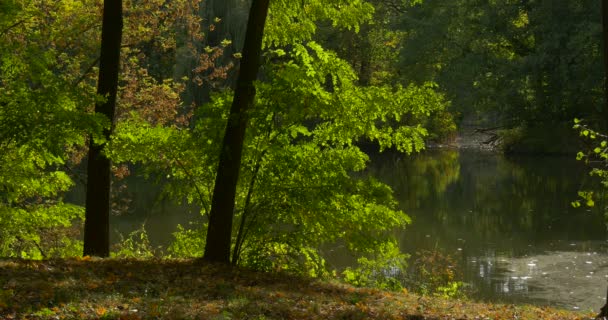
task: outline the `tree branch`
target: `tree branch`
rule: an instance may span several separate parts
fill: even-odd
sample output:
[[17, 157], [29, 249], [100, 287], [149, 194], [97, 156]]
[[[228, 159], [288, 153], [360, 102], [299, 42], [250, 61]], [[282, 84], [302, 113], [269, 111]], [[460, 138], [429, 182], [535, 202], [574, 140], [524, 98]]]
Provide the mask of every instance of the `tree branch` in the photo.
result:
[[27, 19], [24, 19], [17, 22], [12, 25], [9, 26], [0, 32], [0, 36], [2, 36], [8, 33], [11, 29], [15, 28], [20, 25], [24, 23]]
[[93, 62], [85, 71], [85, 72], [71, 85], [76, 86], [82, 82], [87, 75], [92, 70], [94, 66], [98, 64], [100, 60], [100, 56], [98, 56]]

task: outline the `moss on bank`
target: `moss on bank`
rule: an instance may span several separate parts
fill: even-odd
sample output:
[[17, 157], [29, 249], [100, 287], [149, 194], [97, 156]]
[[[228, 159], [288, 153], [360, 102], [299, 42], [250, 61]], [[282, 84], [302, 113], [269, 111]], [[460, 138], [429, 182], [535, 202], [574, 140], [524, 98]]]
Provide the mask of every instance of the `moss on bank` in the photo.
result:
[[29, 261], [23, 260], [0, 260], [0, 318], [5, 319], [290, 319], [587, 319], [593, 315], [543, 307], [488, 304], [419, 296], [405, 292], [388, 292], [375, 289], [356, 288], [340, 283], [295, 277], [279, 273], [271, 274], [202, 263], [191, 260], [159, 260], [75, 259], [69, 260]]

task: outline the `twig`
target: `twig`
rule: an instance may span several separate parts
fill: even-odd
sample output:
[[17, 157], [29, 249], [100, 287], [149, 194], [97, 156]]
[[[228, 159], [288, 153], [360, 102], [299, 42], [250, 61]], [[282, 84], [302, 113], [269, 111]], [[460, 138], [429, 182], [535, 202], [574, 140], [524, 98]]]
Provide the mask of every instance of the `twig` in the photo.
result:
[[194, 187], [205, 210], [205, 215], [207, 215], [210, 209], [208, 203], [204, 200], [204, 196], [198, 185], [195, 180], [193, 175], [189, 172], [185, 165], [177, 158], [174, 159], [176, 163], [184, 172], [191, 180], [193, 182], [191, 182]]
[[85, 71], [73, 84], [73, 86], [76, 86], [82, 82], [89, 72], [92, 70], [94, 66], [98, 64], [100, 60], [100, 56], [98, 56], [93, 62]]
[[37, 242], [33, 240], [28, 241], [19, 236], [14, 237], [20, 242], [23, 243], [32, 242], [38, 250], [44, 259], [47, 259], [47, 255]]

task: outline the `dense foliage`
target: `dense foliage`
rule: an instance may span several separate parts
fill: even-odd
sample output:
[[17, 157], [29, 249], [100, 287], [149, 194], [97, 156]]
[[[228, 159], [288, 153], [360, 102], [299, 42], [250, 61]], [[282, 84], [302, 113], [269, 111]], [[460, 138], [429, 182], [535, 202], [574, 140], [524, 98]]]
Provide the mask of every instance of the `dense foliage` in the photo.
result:
[[409, 68], [404, 69], [404, 76], [410, 79], [434, 79], [447, 91], [455, 106], [464, 111], [468, 108], [493, 111], [510, 123], [549, 121], [571, 121], [574, 116], [593, 115], [594, 109], [602, 105], [602, 75], [600, 42], [601, 28], [599, 1], [498, 1], [484, 2], [465, 0], [447, 4], [441, 1], [426, 1], [422, 4], [412, 7], [404, 17], [403, 23], [410, 34], [402, 52], [403, 61]]
[[[41, 234], [56, 234], [57, 228], [68, 228], [83, 216], [83, 208], [63, 201], [64, 193], [74, 186], [74, 179], [81, 181], [78, 166], [86, 153], [85, 146], [90, 135], [97, 140], [102, 140], [101, 132], [111, 124], [106, 118], [91, 113], [95, 100], [104, 98], [95, 96], [97, 58], [101, 3], [96, 1], [41, 1], [32, 2], [10, 1], [3, 3], [1, 8], [0, 81], [0, 155], [2, 162], [0, 169], [1, 190], [0, 205], [2, 232], [2, 256], [44, 257], [72, 255], [79, 250], [73, 231], [53, 242], [41, 241]], [[175, 1], [161, 13], [154, 15], [165, 4], [161, 1], [147, 3], [144, 7], [127, 1], [125, 46], [123, 54], [120, 118], [127, 118], [134, 109], [151, 122], [166, 122], [179, 123], [184, 114], [178, 114], [180, 85], [175, 82], [150, 75], [147, 69], [150, 62], [145, 50], [168, 54], [176, 51], [176, 29], [191, 30], [192, 17], [183, 16], [192, 3]], [[66, 252], [56, 250], [66, 245]], [[56, 248], [46, 248], [55, 244], [61, 244]], [[122, 175], [124, 171], [118, 170], [116, 175]], [[183, 42], [178, 45], [185, 46], [190, 42]]]
[[[429, 141], [440, 143], [453, 140], [459, 119], [502, 128], [504, 144], [518, 144], [533, 135], [535, 146], [551, 146], [560, 151], [559, 127], [578, 116], [596, 126], [603, 105], [599, 6], [596, 1], [530, 1], [508, 0], [490, 1], [312, 0], [299, 1], [271, 0], [254, 103], [250, 112], [234, 212], [236, 223], [232, 231], [232, 263], [262, 270], [287, 270], [294, 273], [318, 276], [328, 274], [322, 247], [339, 244], [359, 259], [360, 265], [343, 273], [348, 282], [397, 288], [391, 269], [405, 270], [407, 256], [401, 251], [392, 231], [408, 226], [411, 218], [398, 207], [390, 187], [375, 179], [366, 169], [371, 153], [390, 149], [408, 155], [422, 150]], [[106, 98], [95, 96], [102, 6], [101, 0], [9, 0], [0, 2], [0, 256], [35, 258], [79, 255], [83, 207], [64, 200], [65, 194], [86, 180], [81, 173], [89, 137], [103, 143], [102, 131], [115, 124], [115, 130], [104, 151], [114, 163], [114, 214], [127, 212], [120, 180], [133, 173], [162, 184], [165, 198], [200, 209], [200, 219], [187, 226], [178, 226], [165, 254], [173, 257], [202, 256], [222, 139], [234, 93], [233, 86], [240, 67], [247, 1], [185, 0], [124, 1], [124, 32], [121, 56], [117, 118], [115, 123], [92, 112], [94, 104]], [[144, 232], [130, 236], [114, 254], [125, 256], [152, 256], [147, 238]], [[444, 172], [436, 173], [441, 164], [421, 163], [417, 169], [443, 176], [443, 189], [458, 175], [458, 167], [443, 167]], [[603, 158], [607, 146], [602, 141], [593, 152]], [[586, 127], [583, 136], [601, 136]], [[605, 171], [598, 169], [593, 172], [605, 179]]]
[[601, 117], [604, 113], [600, 1], [513, 1], [509, 0], [491, 1], [464, 0], [449, 2], [429, 0], [410, 7], [402, 17], [402, 28], [408, 34], [401, 50], [401, 77], [418, 82], [431, 80], [438, 83], [452, 103], [453, 109], [459, 111], [467, 124], [516, 130], [503, 132], [506, 151], [522, 151], [536, 153], [544, 151], [558, 153], [572, 150], [576, 140], [570, 129], [570, 123], [574, 117], [583, 117], [596, 124], [604, 125]]
[[[427, 131], [418, 125], [398, 125], [403, 117], [427, 115], [436, 110], [443, 110], [445, 103], [442, 97], [434, 92], [432, 85], [420, 87], [358, 86], [356, 75], [348, 64], [315, 42], [294, 45], [290, 50], [278, 49], [268, 50], [265, 56], [264, 76], [270, 80], [258, 82], [255, 108], [251, 113], [237, 202], [237, 225], [235, 231], [233, 261], [261, 269], [287, 269], [319, 275], [326, 271], [318, 251], [322, 244], [345, 241], [352, 250], [371, 253], [386, 240], [390, 240], [390, 229], [407, 225], [409, 217], [397, 210], [389, 188], [371, 178], [353, 174], [364, 169], [368, 158], [355, 144], [363, 139], [376, 142], [382, 148], [392, 148], [409, 153], [422, 149]], [[191, 130], [147, 125], [141, 118], [120, 122], [111, 150], [115, 160], [140, 162], [150, 174], [166, 176], [169, 191], [178, 199], [184, 198], [201, 206], [203, 216], [209, 213], [210, 196], [220, 140], [232, 94], [228, 91], [215, 94], [210, 103], [196, 110]], [[200, 255], [204, 233], [182, 229], [176, 236], [178, 240], [170, 249], [173, 255]], [[150, 157], [150, 150], [157, 150], [158, 157]]]
[[[75, 42], [70, 39], [79, 33], [87, 34], [90, 14], [95, 7], [76, 1], [67, 1], [55, 4], [51, 3], [30, 2], [26, 5], [15, 1], [10, 1], [2, 4], [0, 15], [0, 104], [0, 225], [0, 255], [37, 258], [61, 255], [58, 250], [63, 247], [72, 247], [74, 238], [62, 236], [52, 243], [57, 246], [49, 248], [47, 242], [43, 243], [41, 235], [54, 228], [69, 228], [74, 220], [83, 216], [82, 208], [64, 202], [61, 195], [75, 185], [65, 169], [79, 162], [79, 153], [85, 143], [86, 133], [98, 134], [107, 121], [87, 113], [95, 99], [93, 88], [86, 81], [80, 81], [82, 64], [87, 62], [85, 52], [94, 48], [90, 42]], [[58, 14], [59, 7], [64, 7], [64, 13]], [[77, 250], [69, 249], [73, 255]]]
[[[390, 148], [409, 154], [421, 150], [431, 134], [422, 126], [430, 115], [445, 111], [448, 104], [432, 82], [416, 85], [379, 79], [363, 84], [353, 65], [325, 47], [319, 30], [357, 33], [374, 18], [374, 7], [365, 1], [335, 2], [311, 1], [303, 6], [290, 1], [273, 1], [265, 37], [262, 69], [246, 138], [236, 202], [236, 224], [233, 231], [232, 262], [262, 270], [284, 270], [316, 276], [328, 273], [320, 250], [324, 245], [341, 243], [368, 262], [366, 268], [377, 268], [370, 261], [383, 261], [384, 268], [405, 266], [405, 255], [399, 252], [391, 231], [411, 223], [409, 217], [398, 209], [390, 188], [364, 173], [369, 158], [358, 145], [374, 143], [382, 150]], [[29, 258], [78, 255], [80, 248], [78, 237], [83, 210], [78, 204], [64, 203], [64, 196], [80, 179], [80, 163], [86, 152], [87, 136], [102, 142], [102, 131], [111, 121], [91, 112], [94, 103], [105, 98], [95, 96], [101, 2], [41, 1], [30, 2], [11, 1], [2, 4], [0, 52], [2, 65], [0, 124], [2, 156], [1, 255]], [[232, 98], [230, 71], [240, 56], [228, 57], [223, 53], [232, 51], [230, 38], [213, 47], [199, 45], [216, 27], [199, 17], [199, 1], [151, 1], [144, 4], [126, 1], [118, 106], [115, 132], [104, 152], [115, 162], [115, 194], [123, 189], [117, 181], [132, 172], [162, 181], [167, 197], [200, 207], [202, 218], [197, 226], [179, 227], [167, 252], [172, 256], [201, 256], [221, 140]], [[146, 233], [137, 233], [126, 239], [117, 255], [150, 255]], [[200, 90], [211, 93], [202, 105], [190, 104], [204, 96], [191, 91]], [[117, 214], [124, 208], [124, 203], [114, 205]], [[220, 16], [212, 22], [221, 26]]]

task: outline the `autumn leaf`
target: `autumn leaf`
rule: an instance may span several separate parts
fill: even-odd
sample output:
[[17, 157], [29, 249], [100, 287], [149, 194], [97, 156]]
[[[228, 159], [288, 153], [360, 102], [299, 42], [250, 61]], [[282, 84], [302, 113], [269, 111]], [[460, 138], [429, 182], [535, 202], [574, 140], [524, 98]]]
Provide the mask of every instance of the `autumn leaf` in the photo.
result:
[[99, 307], [95, 308], [95, 313], [99, 316], [101, 317], [102, 316], [106, 314], [107, 310], [106, 308], [102, 307]]

